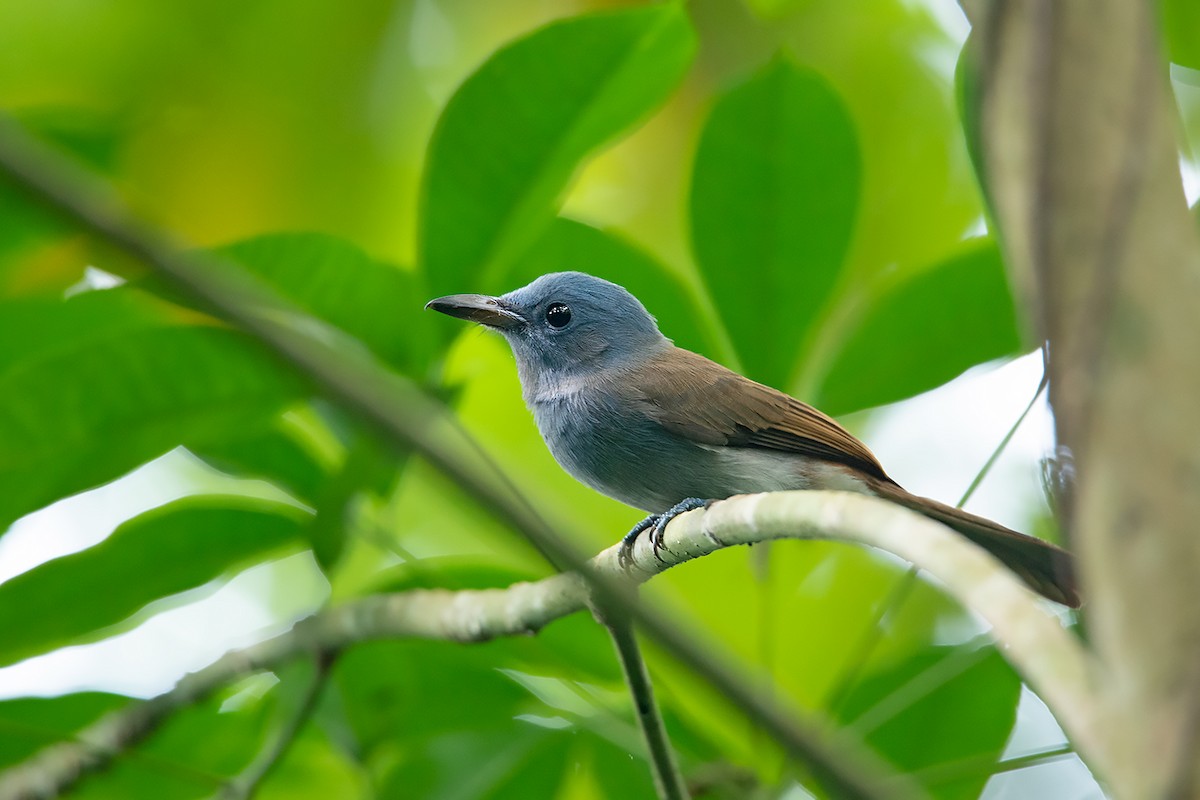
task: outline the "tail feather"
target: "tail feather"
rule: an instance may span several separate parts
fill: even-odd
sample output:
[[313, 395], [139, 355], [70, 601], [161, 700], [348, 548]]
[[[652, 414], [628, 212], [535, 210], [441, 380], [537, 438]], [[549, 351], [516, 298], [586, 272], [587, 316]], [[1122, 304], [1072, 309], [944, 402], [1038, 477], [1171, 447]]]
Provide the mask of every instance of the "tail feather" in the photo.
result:
[[1036, 591], [1048, 598], [1073, 608], [1079, 608], [1081, 601], [1075, 583], [1073, 557], [1066, 551], [1040, 539], [1017, 532], [992, 521], [930, 499], [911, 494], [895, 484], [878, 481], [870, 485], [876, 494], [945, 524], [993, 554]]

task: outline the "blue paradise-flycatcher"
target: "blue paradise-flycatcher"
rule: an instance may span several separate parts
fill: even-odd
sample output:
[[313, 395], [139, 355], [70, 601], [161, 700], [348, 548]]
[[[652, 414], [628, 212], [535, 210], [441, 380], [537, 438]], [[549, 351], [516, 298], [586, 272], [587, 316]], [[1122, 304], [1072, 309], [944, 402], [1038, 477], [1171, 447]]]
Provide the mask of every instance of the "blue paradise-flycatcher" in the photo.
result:
[[513, 351], [525, 400], [548, 447], [559, 464], [580, 481], [606, 495], [651, 513], [624, 538], [621, 561], [627, 561], [635, 538], [648, 529], [657, 555], [666, 523], [680, 513], [738, 494], [798, 489], [848, 490], [882, 497], [942, 522], [992, 553], [1038, 593], [1075, 608], [1079, 605], [1070, 554], [1048, 543], [948, 505], [909, 493], [890, 478], [869, 449], [830, 417], [784, 393], [744, 377], [700, 355], [676, 346], [659, 331], [655, 319], [633, 295], [619, 285], [577, 271], [546, 274], [524, 287], [498, 297], [464, 293], [433, 299], [425, 307], [486, 326], [502, 333]]

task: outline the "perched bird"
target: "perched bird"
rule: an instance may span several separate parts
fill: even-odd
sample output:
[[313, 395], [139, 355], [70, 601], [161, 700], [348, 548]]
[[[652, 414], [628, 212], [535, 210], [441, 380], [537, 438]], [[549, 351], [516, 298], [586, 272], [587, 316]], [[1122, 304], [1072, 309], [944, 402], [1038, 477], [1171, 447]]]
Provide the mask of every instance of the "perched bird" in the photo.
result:
[[827, 415], [779, 391], [746, 378], [698, 354], [674, 346], [640, 302], [619, 285], [576, 271], [544, 275], [526, 286], [499, 297], [465, 294], [435, 298], [425, 307], [490, 327], [504, 335], [514, 354], [525, 400], [552, 455], [569, 473], [592, 488], [651, 514], [625, 537], [622, 555], [627, 559], [635, 538], [648, 528], [657, 554], [666, 523], [677, 514], [737, 494], [796, 489], [844, 489], [885, 498], [946, 524], [995, 555], [1036, 591], [1057, 602], [1078, 607], [1070, 554], [1052, 545], [954, 507], [908, 493], [890, 478], [868, 448]]

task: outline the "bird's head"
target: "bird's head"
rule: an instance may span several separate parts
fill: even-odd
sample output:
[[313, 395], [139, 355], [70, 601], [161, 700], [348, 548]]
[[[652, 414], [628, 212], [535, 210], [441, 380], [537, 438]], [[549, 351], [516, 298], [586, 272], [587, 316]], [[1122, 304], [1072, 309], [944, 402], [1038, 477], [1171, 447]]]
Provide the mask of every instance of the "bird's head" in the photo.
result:
[[670, 344], [660, 332], [653, 318], [633, 295], [617, 284], [578, 272], [561, 272], [541, 276], [528, 285], [498, 297], [468, 294], [452, 295], [431, 300], [426, 306], [442, 313], [482, 324], [503, 334], [512, 348], [525, 388], [548, 380], [555, 382], [641, 359]]

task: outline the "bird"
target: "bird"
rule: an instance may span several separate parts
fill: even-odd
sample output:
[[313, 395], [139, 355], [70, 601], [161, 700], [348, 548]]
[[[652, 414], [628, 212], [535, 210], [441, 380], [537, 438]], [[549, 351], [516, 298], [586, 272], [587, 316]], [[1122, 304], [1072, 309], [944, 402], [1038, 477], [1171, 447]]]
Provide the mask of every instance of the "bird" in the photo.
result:
[[1031, 588], [1049, 599], [1073, 607], [1080, 606], [1071, 554], [1051, 544], [944, 503], [909, 493], [888, 476], [869, 448], [828, 415], [781, 391], [749, 379], [701, 355], [673, 345], [641, 302], [622, 286], [581, 272], [567, 271], [542, 275], [527, 285], [499, 296], [457, 294], [432, 299], [425, 308], [491, 328], [506, 338], [514, 356], [524, 400], [550, 453], [567, 472], [591, 488], [649, 514], [623, 538], [619, 561], [628, 564], [636, 538], [649, 529], [654, 553], [658, 556], [666, 523], [679, 514], [735, 495], [797, 489], [845, 490], [883, 498], [943, 523], [997, 557]]

